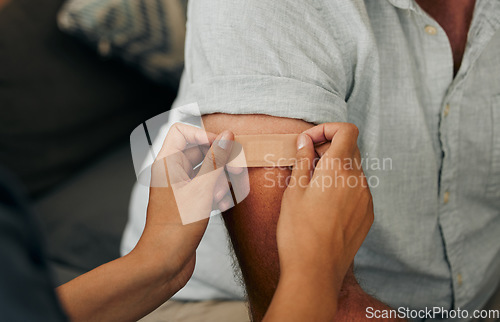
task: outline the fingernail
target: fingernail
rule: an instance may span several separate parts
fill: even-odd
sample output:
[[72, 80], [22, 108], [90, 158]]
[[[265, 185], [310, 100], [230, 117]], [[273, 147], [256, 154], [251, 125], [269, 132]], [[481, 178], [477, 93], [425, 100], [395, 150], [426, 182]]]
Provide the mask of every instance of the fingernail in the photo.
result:
[[230, 139], [229, 138], [229, 133], [227, 131], [223, 131], [225, 132], [221, 133], [221, 136], [218, 142], [218, 146], [225, 150], [226, 149], [227, 149]]
[[301, 134], [298, 136], [297, 143], [297, 149], [299, 150], [303, 148], [307, 143], [307, 139], [305, 134]]

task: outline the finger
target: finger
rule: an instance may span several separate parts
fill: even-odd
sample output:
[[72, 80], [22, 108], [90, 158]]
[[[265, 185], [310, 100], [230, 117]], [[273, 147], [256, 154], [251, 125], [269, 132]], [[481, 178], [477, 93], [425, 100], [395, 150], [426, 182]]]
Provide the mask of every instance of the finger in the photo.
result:
[[224, 131], [218, 135], [204, 159], [202, 164], [198, 175], [202, 175], [206, 173], [210, 172], [218, 168], [223, 167], [227, 164], [231, 152], [232, 146], [234, 139], [234, 134], [229, 131]]
[[155, 160], [155, 163], [161, 162], [165, 162], [167, 166], [170, 182], [171, 184], [175, 183], [184, 182], [188, 182], [194, 175], [194, 166], [200, 163], [203, 159], [202, 153], [198, 147], [191, 147], [184, 151], [178, 152], [174, 154], [169, 155], [164, 158]]
[[226, 194], [223, 198], [222, 200], [217, 203], [218, 209], [222, 212], [223, 212], [229, 209], [234, 206], [234, 203], [231, 194]]
[[319, 144], [330, 141], [332, 140], [334, 136], [344, 123], [323, 123], [309, 129], [302, 133], [306, 134], [310, 136], [314, 144]]
[[221, 201], [227, 194], [230, 194], [229, 188], [229, 184], [226, 176], [224, 172], [222, 172], [220, 176], [217, 179], [217, 181], [213, 190], [215, 203], [217, 203]]
[[169, 187], [170, 178], [169, 178], [167, 169], [167, 164], [164, 158], [160, 160], [156, 160], [151, 166], [151, 170], [150, 187]]
[[[231, 153], [230, 158], [226, 167], [227, 172], [234, 175], [238, 175], [244, 172], [244, 170], [246, 166], [245, 158], [242, 145], [240, 143], [234, 142], [233, 144]], [[235, 166], [230, 164], [238, 164], [237, 160], [241, 158], [242, 164]]]
[[155, 163], [163, 163], [167, 166], [169, 180], [170, 184], [182, 182], [189, 182], [193, 170], [189, 161], [183, 153], [179, 152], [169, 156], [160, 160], [155, 161]]
[[342, 147], [349, 146], [353, 146], [356, 144], [359, 132], [357, 128], [354, 124], [348, 123], [324, 123], [309, 129], [302, 133], [309, 135], [313, 141], [315, 145], [318, 145], [330, 141], [334, 141], [334, 136], [336, 144], [333, 144], [329, 147], [339, 149], [339, 147], [335, 147], [335, 145]]
[[322, 175], [326, 173], [333, 174], [331, 173], [343, 169], [350, 169], [360, 161], [355, 159], [355, 154], [358, 148], [357, 145], [357, 140], [359, 131], [355, 125], [347, 123], [341, 123], [339, 124], [335, 124], [336, 130], [330, 146], [326, 152], [322, 156], [317, 165], [315, 174]]
[[331, 145], [324, 155], [330, 155], [336, 157], [352, 157], [357, 147], [357, 141], [359, 133], [358, 128], [354, 124], [348, 123], [341, 123], [338, 127], [332, 140]]
[[215, 133], [208, 132], [200, 128], [194, 126], [181, 123], [176, 123], [170, 128], [173, 132], [174, 137], [182, 141], [182, 138], [186, 144], [207, 145], [212, 144], [216, 137]]
[[210, 206], [212, 206], [214, 198], [216, 194], [222, 194], [222, 197], [218, 196], [219, 198], [223, 198], [224, 192], [228, 190], [228, 183], [224, 169], [224, 165], [227, 163], [231, 151], [232, 143], [234, 139], [234, 134], [228, 131], [224, 131], [215, 140], [207, 153], [197, 174], [189, 183], [193, 192], [191, 196], [198, 195], [204, 200], [210, 201]]
[[185, 149], [188, 144], [197, 145], [210, 145], [214, 140], [216, 136], [215, 134], [208, 132], [194, 126], [189, 125], [181, 123], [176, 123], [171, 126], [164, 141], [161, 149], [159, 153], [157, 158], [162, 158], [168, 155], [176, 153]]
[[327, 150], [328, 150], [331, 145], [330, 141], [325, 143], [322, 143], [318, 145], [315, 145], [315, 149], [318, 156], [321, 157], [322, 157]]
[[[193, 175], [193, 167], [198, 164], [203, 160], [203, 145], [208, 146], [210, 141], [213, 141], [215, 134], [207, 132], [196, 127], [180, 123], [176, 123], [170, 128], [161, 150], [155, 161], [166, 161], [169, 177], [171, 183], [189, 182]], [[156, 177], [164, 176], [163, 171], [154, 171]], [[155, 178], [153, 186], [160, 184], [166, 180], [159, 180]]]
[[304, 134], [300, 134], [297, 139], [297, 146], [296, 161], [294, 166], [292, 170], [291, 178], [296, 186], [304, 187], [309, 184], [310, 179], [314, 166], [315, 151], [313, 143], [311, 139], [308, 135]]
[[190, 167], [193, 168], [198, 165], [202, 162], [210, 146], [206, 145], [202, 145], [204, 146], [197, 146], [191, 147], [187, 149], [182, 152], [185, 156], [186, 158], [189, 162]]
[[197, 156], [193, 158], [196, 159], [196, 164], [193, 163], [193, 175], [195, 176], [199, 173], [203, 160], [207, 154], [210, 149], [210, 145], [202, 145], [198, 146], [200, 153], [200, 157]]
[[242, 173], [244, 169], [243, 167], [235, 167], [227, 165], [226, 167], [228, 172], [232, 174], [233, 174], [237, 175]]

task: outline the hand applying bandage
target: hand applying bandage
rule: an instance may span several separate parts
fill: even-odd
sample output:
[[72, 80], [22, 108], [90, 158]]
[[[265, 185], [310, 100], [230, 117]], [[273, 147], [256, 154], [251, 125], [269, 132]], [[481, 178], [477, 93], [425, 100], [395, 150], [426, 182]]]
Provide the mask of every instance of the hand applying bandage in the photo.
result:
[[[59, 287], [57, 292], [67, 314], [73, 320], [111, 320], [128, 321], [137, 320], [157, 308], [187, 283], [194, 270], [196, 251], [207, 226], [209, 213], [214, 207], [223, 208], [229, 189], [225, 171], [238, 173], [241, 169], [227, 167], [234, 135], [226, 130], [218, 136], [184, 124], [177, 124], [172, 127], [152, 168], [150, 193], [146, 224], [142, 237], [136, 247], [130, 254], [103, 265]], [[331, 321], [335, 314], [339, 289], [347, 269], [368, 231], [373, 220], [371, 196], [367, 187], [323, 187], [316, 184], [320, 179], [338, 175], [344, 177], [352, 175], [363, 177], [361, 169], [345, 170], [341, 163], [331, 163], [337, 158], [360, 158], [356, 143], [357, 132], [352, 126], [343, 124], [328, 124], [313, 128], [298, 137], [297, 161], [292, 174], [294, 185], [289, 185], [283, 198], [277, 234], [281, 271], [279, 285], [265, 318], [266, 321], [302, 321], [306, 320]], [[314, 169], [315, 144], [324, 141], [333, 141], [327, 152], [316, 151], [322, 156]]]
[[[269, 321], [279, 317], [288, 321], [332, 321], [335, 316], [340, 289], [345, 276], [374, 219], [372, 197], [361, 167], [360, 154], [357, 144], [358, 130], [354, 125], [345, 123], [328, 123], [317, 126], [306, 131], [298, 137], [296, 161], [288, 186], [283, 196], [281, 210], [277, 230], [277, 240], [280, 268], [280, 278], [278, 286], [264, 320]], [[318, 161], [316, 155], [321, 157]]]
[[[160, 306], [187, 283], [194, 270], [196, 250], [206, 229], [211, 208], [223, 207], [228, 190], [228, 186], [224, 171], [224, 166], [228, 159], [234, 137], [231, 132], [226, 131], [217, 136], [197, 128], [182, 124], [175, 124], [169, 131], [159, 154], [152, 168], [150, 193], [146, 224], [142, 237], [136, 247], [127, 255], [105, 264], [61, 286], [57, 290], [61, 303], [70, 319], [76, 321], [136, 321]], [[191, 212], [187, 218], [180, 217], [182, 208]], [[202, 167], [195, 167], [203, 160]], [[185, 221], [193, 222], [187, 225]]]
[[154, 249], [164, 253], [161, 257], [169, 269], [169, 273], [176, 278], [179, 285], [184, 285], [190, 277], [194, 268], [195, 258], [195, 251], [207, 226], [210, 213], [213, 209], [219, 208], [223, 210], [228, 207], [230, 195], [229, 186], [224, 169], [229, 157], [234, 139], [234, 135], [227, 130], [217, 136], [201, 129], [176, 122], [170, 129], [152, 168], [150, 195], [145, 230], [136, 249]]

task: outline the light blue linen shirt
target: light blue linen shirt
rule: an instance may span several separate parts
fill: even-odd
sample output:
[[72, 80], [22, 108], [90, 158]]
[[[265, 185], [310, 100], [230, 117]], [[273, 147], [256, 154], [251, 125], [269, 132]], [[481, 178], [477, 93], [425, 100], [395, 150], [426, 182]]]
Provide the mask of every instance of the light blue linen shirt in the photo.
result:
[[500, 0], [477, 0], [464, 57], [458, 74], [453, 78], [453, 57], [448, 39], [443, 29], [412, 0], [306, 0], [302, 1], [234, 0], [191, 0], [188, 12], [185, 71], [176, 105], [197, 101], [203, 113], [262, 114], [300, 119], [314, 123], [345, 121], [356, 123], [360, 130], [359, 145], [365, 160], [390, 160], [390, 166], [380, 169], [371, 161], [365, 168], [366, 176], [375, 178], [371, 182], [375, 208], [375, 223], [356, 259], [356, 275], [365, 291], [391, 306], [418, 309], [429, 307], [458, 308], [470, 310], [481, 308], [499, 284], [500, 258]]

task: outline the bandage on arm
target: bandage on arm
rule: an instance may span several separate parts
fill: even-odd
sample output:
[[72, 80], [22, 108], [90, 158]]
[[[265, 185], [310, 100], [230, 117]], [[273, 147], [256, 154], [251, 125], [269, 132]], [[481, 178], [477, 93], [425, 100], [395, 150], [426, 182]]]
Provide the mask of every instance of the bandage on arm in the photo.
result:
[[238, 167], [249, 167], [253, 168], [260, 167], [287, 167], [293, 165], [296, 154], [296, 143], [298, 134], [258, 134], [256, 135], [236, 135], [234, 140], [242, 146], [244, 153], [244, 159], [243, 154], [237, 155], [238, 151], [234, 150], [230, 158], [229, 166]]
[[[277, 168], [249, 167], [250, 193], [246, 199], [224, 214], [224, 219], [239, 263], [241, 268], [249, 299], [252, 314], [255, 321], [260, 321], [264, 315], [270, 303], [279, 279], [279, 264], [276, 240], [276, 227], [280, 211], [282, 195], [286, 187], [285, 179], [291, 174], [287, 167]], [[226, 129], [232, 131], [237, 135], [298, 134], [313, 126], [301, 120], [274, 117], [262, 115], [240, 115], [212, 114], [203, 117], [203, 122], [207, 131], [218, 133]], [[292, 142], [293, 148], [296, 142]]]

